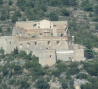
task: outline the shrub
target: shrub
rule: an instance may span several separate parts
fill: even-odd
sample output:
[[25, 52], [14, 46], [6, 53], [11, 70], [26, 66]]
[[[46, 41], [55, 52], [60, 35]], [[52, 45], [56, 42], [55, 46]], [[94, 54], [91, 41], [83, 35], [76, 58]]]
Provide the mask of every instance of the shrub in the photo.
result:
[[78, 73], [79, 73], [80, 70], [77, 68], [73, 67], [73, 68], [68, 69], [66, 74], [69, 75], [74, 75]]
[[26, 62], [25, 63], [25, 67], [28, 68], [32, 68], [34, 66], [33, 63], [34, 62], [28, 61]]
[[19, 58], [25, 58], [27, 55], [25, 51], [20, 51], [18, 55]]
[[18, 17], [21, 17], [21, 13], [18, 9], [17, 11], [15, 11], [14, 15]]
[[60, 1], [58, 0], [50, 0], [49, 5], [52, 6], [56, 6], [60, 4]]
[[96, 10], [94, 11], [96, 15], [97, 13], [98, 15], [98, 5], [97, 5], [93, 8]]
[[14, 53], [13, 51], [14, 54], [18, 54], [18, 49], [17, 45], [15, 49], [14, 47]]
[[61, 10], [61, 15], [64, 16], [69, 16], [70, 14], [68, 10], [64, 9]]
[[71, 62], [69, 66], [69, 67], [74, 68], [72, 67], [76, 67], [80, 64], [77, 62]]
[[11, 5], [13, 4], [12, 0], [9, 0], [8, 4]]
[[19, 82], [20, 88], [27, 89], [30, 85], [26, 79], [21, 79]]
[[62, 82], [61, 87], [62, 85], [62, 89], [67, 89], [68, 88], [68, 84], [64, 82]]
[[96, 68], [94, 64], [87, 63], [83, 63], [85, 64], [83, 66], [86, 71], [92, 76], [97, 76], [97, 68], [96, 70], [97, 66]]
[[18, 19], [16, 15], [13, 15], [11, 19], [14, 24], [16, 21], [18, 21]]
[[32, 70], [31, 74], [33, 75], [31, 76], [40, 76], [44, 75], [44, 71], [43, 70], [41, 67], [34, 67]]
[[35, 84], [36, 88], [39, 89], [50, 89], [50, 85], [47, 83], [49, 82], [47, 82], [42, 78], [40, 78], [40, 80], [39, 78]]
[[0, 26], [0, 34], [2, 32], [2, 28]]
[[17, 74], [21, 74], [22, 73], [22, 69], [20, 65], [15, 65], [14, 68], [15, 73]]
[[87, 83], [83, 85], [81, 85], [81, 89], [95, 89], [93, 88], [91, 83]]
[[86, 4], [83, 9], [86, 11], [93, 11], [93, 6], [90, 4]]
[[95, 24], [95, 29], [98, 30], [98, 24]]
[[58, 21], [58, 15], [56, 13], [52, 12], [51, 11], [49, 16], [51, 21]]
[[66, 67], [65, 64], [61, 63], [57, 65], [57, 67], [61, 73], [62, 72], [65, 71]]
[[0, 0], [0, 4], [3, 4], [3, 0]]
[[7, 75], [8, 74], [8, 70], [5, 68], [3, 68], [2, 73], [3, 71], [3, 76]]
[[57, 64], [61, 62], [61, 60], [57, 60], [56, 62]]
[[81, 73], [75, 76], [77, 77], [75, 78], [80, 79], [87, 79], [87, 75], [83, 73]]
[[10, 78], [9, 84], [13, 85], [13, 84], [17, 83], [16, 82], [15, 78], [11, 79]]
[[93, 17], [93, 15], [90, 11], [89, 16], [89, 17]]
[[51, 74], [57, 77], [61, 76], [60, 75], [60, 70], [56, 69], [58, 70], [53, 70]]
[[8, 26], [7, 31], [10, 32], [11, 30], [10, 26], [9, 28]]

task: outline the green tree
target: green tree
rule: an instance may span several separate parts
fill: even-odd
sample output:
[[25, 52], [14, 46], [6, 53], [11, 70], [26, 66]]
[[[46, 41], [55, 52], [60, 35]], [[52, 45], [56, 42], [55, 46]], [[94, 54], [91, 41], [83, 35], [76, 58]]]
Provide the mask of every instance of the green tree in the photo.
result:
[[18, 17], [21, 17], [21, 13], [18, 9], [17, 11], [15, 11], [14, 15]]
[[61, 73], [60, 70], [56, 69], [58, 70], [53, 70], [52, 73], [52, 75], [56, 76], [54, 77], [59, 77]]
[[62, 89], [67, 89], [68, 88], [68, 84], [67, 83], [66, 84], [64, 80], [61, 85], [62, 87]]
[[4, 76], [8, 74], [8, 70], [4, 67], [2, 71], [3, 72], [3, 76]]
[[77, 68], [71, 68], [67, 70], [66, 74], [69, 75], [74, 75], [80, 72], [81, 71]]
[[14, 54], [18, 54], [18, 49], [17, 45], [15, 49], [14, 47]]
[[97, 4], [94, 8], [95, 15], [96, 14], [98, 14], [98, 6]]
[[11, 30], [10, 26], [9, 28], [8, 26], [7, 31], [10, 32]]
[[60, 4], [60, 0], [50, 0], [49, 5], [52, 6], [56, 6]]
[[1, 19], [3, 22], [6, 18], [4, 14], [2, 14], [0, 19]]
[[12, 0], [9, 0], [8, 4], [11, 5], [13, 4]]
[[98, 30], [98, 24], [95, 24], [95, 29]]
[[39, 89], [50, 89], [50, 85], [46, 82], [48, 81], [46, 81], [42, 78], [40, 78], [40, 80], [39, 78], [35, 84], [36, 88]]
[[16, 21], [18, 21], [18, 19], [16, 15], [13, 15], [11, 19], [14, 24]]
[[15, 74], [21, 74], [22, 72], [22, 67], [19, 65], [15, 65], [14, 68]]
[[35, 2], [31, 0], [27, 0], [26, 2], [26, 6], [33, 8], [35, 7]]
[[93, 11], [93, 6], [90, 4], [86, 4], [83, 9], [85, 10], [83, 11]]
[[17, 5], [20, 6], [24, 6], [26, 2], [26, 0], [17, 0]]
[[3, 4], [3, 0], [0, 0], [0, 4]]
[[0, 34], [2, 32], [2, 28], [0, 26]]
[[83, 85], [81, 85], [81, 89], [93, 89], [92, 84], [91, 83], [87, 83]]
[[49, 16], [51, 21], [58, 21], [58, 15], [56, 13], [52, 12], [51, 11]]
[[61, 15], [65, 16], [69, 16], [70, 14], [68, 10], [64, 9], [61, 10]]
[[88, 59], [90, 59], [94, 57], [94, 53], [92, 49], [92, 46], [90, 42], [91, 41], [87, 41], [86, 46], [86, 48], [84, 52], [85, 53], [85, 57]]
[[1, 46], [0, 50], [0, 54], [4, 55], [4, 51], [5, 52], [3, 48]]
[[21, 79], [19, 82], [20, 88], [27, 89], [28, 89], [30, 85], [26, 79]]
[[81, 73], [75, 76], [77, 77], [75, 78], [80, 79], [87, 79], [87, 74]]

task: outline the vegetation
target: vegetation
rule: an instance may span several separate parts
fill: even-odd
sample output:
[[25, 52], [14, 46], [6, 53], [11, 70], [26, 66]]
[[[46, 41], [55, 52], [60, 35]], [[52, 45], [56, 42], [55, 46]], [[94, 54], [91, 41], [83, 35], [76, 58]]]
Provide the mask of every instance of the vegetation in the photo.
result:
[[87, 41], [85, 52], [85, 57], [88, 59], [90, 59], [94, 57], [94, 52], [92, 51], [92, 47], [90, 41]]
[[[93, 47], [97, 47], [98, 49], [98, 37], [92, 33], [97, 33], [98, 28], [98, 24], [95, 22], [98, 22], [98, 6], [97, 4], [98, 0], [94, 0], [92, 4], [92, 0], [84, 0], [80, 2], [76, 0], [20, 0], [14, 1], [16, 0], [11, 0], [3, 1], [5, 0], [0, 0], [0, 14], [1, 12], [0, 21], [1, 25], [0, 26], [0, 36], [7, 35], [11, 35], [12, 29], [16, 21], [37, 20], [47, 19], [52, 21], [67, 20], [69, 28], [70, 34], [75, 36], [75, 43], [80, 44], [85, 46], [85, 55], [86, 59], [93, 59], [91, 60], [87, 60], [87, 62], [63, 62], [57, 59], [57, 63], [52, 68], [48, 66], [47, 66], [43, 68], [38, 62], [38, 57], [34, 56], [31, 51], [28, 55], [25, 51], [19, 51], [17, 47], [15, 48], [11, 54], [5, 54], [4, 50], [1, 47], [0, 52], [0, 61], [2, 62], [0, 66], [0, 88], [3, 89], [10, 89], [13, 87], [17, 89], [33, 89], [32, 86], [37, 88], [40, 89], [43, 87], [43, 89], [49, 89], [50, 87], [50, 80], [55, 83], [58, 82], [61, 84], [62, 89], [66, 89], [66, 88], [70, 89], [74, 89], [73, 85], [74, 81], [73, 82], [74, 78], [79, 79], [84, 79], [88, 81], [89, 82], [82, 85], [81, 84], [81, 89], [97, 89], [98, 87], [98, 71], [97, 73], [98, 67], [98, 53], [93, 52]], [[80, 69], [79, 66], [83, 66]]]
[[[11, 88], [13, 85], [15, 88], [22, 89], [28, 89], [32, 87], [32, 86], [37, 88], [38, 89], [50, 89], [51, 83], [59, 82], [60, 86], [61, 84], [62, 89], [69, 88], [69, 84], [71, 89], [74, 89], [74, 78], [76, 79], [80, 79], [80, 80], [84, 79], [91, 83], [83, 84], [81, 85], [81, 89], [86, 89], [88, 87], [95, 87], [94, 89], [98, 88], [97, 87], [98, 77], [98, 59], [86, 62], [63, 62], [59, 60], [57, 62], [54, 66], [50, 67], [48, 66], [42, 67], [38, 62], [38, 57], [31, 55], [32, 53], [31, 51], [28, 55], [25, 51], [21, 51], [19, 52], [17, 47], [16, 47], [11, 54], [4, 54], [4, 51], [1, 47], [0, 52], [1, 55], [0, 60], [4, 61], [3, 65], [0, 66], [0, 77], [1, 75], [0, 82], [0, 87], [3, 88]], [[6, 79], [7, 84], [4, 84], [4, 82]], [[81, 68], [79, 67], [81, 64]], [[51, 81], [53, 82], [50, 82]]]
[[35, 82], [35, 86], [38, 88], [36, 89], [50, 89], [50, 85], [42, 78], [38, 79], [36, 83]]

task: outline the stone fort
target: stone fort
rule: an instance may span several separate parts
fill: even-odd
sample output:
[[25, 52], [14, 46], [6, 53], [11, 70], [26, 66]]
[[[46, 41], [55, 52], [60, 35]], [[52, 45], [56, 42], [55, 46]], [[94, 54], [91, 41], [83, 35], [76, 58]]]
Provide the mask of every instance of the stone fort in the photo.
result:
[[52, 21], [44, 20], [40, 21], [26, 21], [16, 22], [15, 26], [13, 28], [12, 36], [1, 36], [0, 39], [0, 47], [1, 47], [6, 51], [4, 52], [9, 53], [14, 50], [17, 46], [20, 52], [22, 50], [27, 52], [28, 54], [31, 50], [32, 51], [32, 55], [39, 57], [39, 63], [43, 66], [48, 65], [50, 66], [56, 63], [56, 60], [71, 61], [83, 61], [85, 59], [84, 56], [84, 49], [80, 47], [75, 44], [74, 43], [74, 36], [70, 36], [69, 30], [68, 29], [68, 25], [67, 21]]

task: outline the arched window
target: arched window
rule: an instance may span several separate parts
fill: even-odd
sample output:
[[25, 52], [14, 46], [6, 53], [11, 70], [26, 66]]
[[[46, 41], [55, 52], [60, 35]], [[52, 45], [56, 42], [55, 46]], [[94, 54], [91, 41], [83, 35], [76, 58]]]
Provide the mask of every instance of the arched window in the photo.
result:
[[15, 35], [18, 36], [18, 33]]
[[52, 42], [48, 41], [48, 45], [51, 45], [51, 43]]
[[20, 37], [22, 35], [20, 32]]
[[57, 45], [61, 44], [59, 43], [61, 42], [57, 41]]
[[52, 56], [53, 55], [50, 55], [50, 59]]
[[11, 41], [8, 43], [11, 44]]
[[37, 44], [37, 42], [34, 42], [35, 47]]
[[27, 43], [27, 47], [30, 47], [30, 43]]
[[22, 48], [22, 44], [21, 43], [19, 48]]
[[39, 33], [39, 36], [42, 37], [42, 33]]
[[61, 36], [62, 38], [64, 34], [62, 32]]

